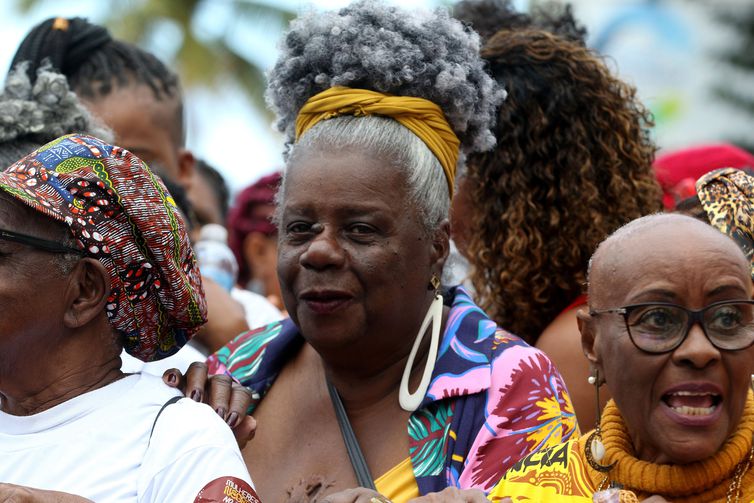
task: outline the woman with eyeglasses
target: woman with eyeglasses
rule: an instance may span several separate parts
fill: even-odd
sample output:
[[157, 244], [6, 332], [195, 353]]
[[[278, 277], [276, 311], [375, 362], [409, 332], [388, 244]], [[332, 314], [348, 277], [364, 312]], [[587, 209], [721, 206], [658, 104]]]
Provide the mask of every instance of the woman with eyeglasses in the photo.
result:
[[207, 312], [201, 279], [183, 220], [167, 188], [141, 160], [126, 150], [87, 135], [75, 134], [57, 138], [61, 133], [85, 130], [107, 135], [107, 131], [97, 126], [69, 89], [64, 76], [42, 66], [33, 87], [21, 65], [11, 72], [0, 94], [0, 502], [20, 501], [40, 503], [115, 502], [251, 501], [254, 492], [248, 471], [230, 429], [214, 409], [179, 397], [155, 375], [122, 371], [122, 350], [144, 362], [162, 360], [177, 352], [206, 321]]
[[754, 310], [750, 264], [734, 241], [708, 225], [685, 215], [665, 214], [636, 219], [602, 242], [592, 259], [589, 274], [589, 309], [578, 314], [583, 348], [593, 370], [588, 382], [595, 387], [595, 400], [604, 384], [613, 397], [597, 420], [595, 429], [578, 439], [524, 458], [512, 468], [492, 492], [492, 500], [509, 496], [514, 501], [549, 501], [554, 502], [621, 501], [748, 502], [754, 500], [753, 438], [754, 431], [754, 398], [750, 390], [754, 358]]

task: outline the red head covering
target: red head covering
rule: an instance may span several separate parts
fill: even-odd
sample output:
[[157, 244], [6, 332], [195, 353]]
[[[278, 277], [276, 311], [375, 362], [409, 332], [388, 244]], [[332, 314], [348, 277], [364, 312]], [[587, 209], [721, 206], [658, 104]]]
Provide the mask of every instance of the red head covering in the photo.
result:
[[275, 197], [282, 178], [281, 173], [275, 172], [260, 179], [240, 192], [236, 198], [234, 204], [229, 211], [227, 225], [229, 232], [228, 240], [229, 246], [233, 252], [239, 265], [239, 283], [244, 284], [250, 280], [250, 272], [243, 255], [243, 244], [247, 235], [253, 232], [257, 232], [273, 237], [277, 231], [276, 227], [264, 213], [255, 214], [254, 209], [260, 206], [269, 206], [275, 204]]
[[710, 144], [674, 151], [657, 157], [654, 167], [656, 176], [664, 192], [663, 203], [667, 210], [673, 210], [678, 202], [696, 194], [695, 186], [696, 180], [705, 174], [713, 170], [726, 167], [741, 168], [754, 168], [754, 156], [739, 148], [728, 144]]

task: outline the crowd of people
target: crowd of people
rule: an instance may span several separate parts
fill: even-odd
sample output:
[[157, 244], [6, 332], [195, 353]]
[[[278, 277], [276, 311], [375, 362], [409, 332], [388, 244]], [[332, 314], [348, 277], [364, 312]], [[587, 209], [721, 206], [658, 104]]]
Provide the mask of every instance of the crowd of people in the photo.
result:
[[462, 0], [451, 9], [409, 10], [377, 0], [358, 0], [341, 10], [310, 10], [290, 22], [267, 80], [266, 100], [286, 141], [283, 169], [232, 195], [220, 172], [186, 148], [182, 89], [177, 75], [157, 57], [83, 18], [52, 17], [33, 28], [19, 44], [0, 95], [0, 489], [0, 502], [284, 502], [288, 503], [754, 501], [754, 155], [729, 144], [702, 145], [656, 157], [652, 119], [633, 87], [617, 78], [585, 41], [586, 33], [568, 6], [548, 5], [522, 14], [507, 0]]

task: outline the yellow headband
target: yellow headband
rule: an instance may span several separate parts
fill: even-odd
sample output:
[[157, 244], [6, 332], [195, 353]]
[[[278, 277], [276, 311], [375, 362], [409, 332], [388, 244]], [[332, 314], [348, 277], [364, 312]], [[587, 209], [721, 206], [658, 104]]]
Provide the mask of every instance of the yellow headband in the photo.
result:
[[368, 90], [334, 86], [310, 98], [300, 111], [296, 121], [296, 141], [308, 130], [320, 121], [343, 115], [363, 116], [370, 115], [386, 116], [394, 119], [411, 131], [423, 141], [439, 161], [447, 179], [450, 197], [453, 195], [455, 174], [459, 151], [459, 140], [452, 130], [439, 106], [426, 99], [414, 97], [392, 96]]

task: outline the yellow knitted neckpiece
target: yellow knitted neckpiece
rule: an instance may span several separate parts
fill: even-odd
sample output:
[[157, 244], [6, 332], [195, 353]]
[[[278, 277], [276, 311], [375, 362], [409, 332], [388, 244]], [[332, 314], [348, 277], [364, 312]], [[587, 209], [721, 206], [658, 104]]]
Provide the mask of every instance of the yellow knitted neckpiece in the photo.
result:
[[[754, 433], [754, 397], [750, 391], [737, 430], [726, 441], [721, 448], [714, 456], [697, 462], [681, 465], [655, 464], [637, 459], [634, 454], [633, 444], [621, 415], [614, 401], [608, 402], [603, 413], [601, 422], [603, 443], [606, 452], [603, 464], [616, 463], [615, 467], [607, 474], [610, 481], [619, 483], [626, 489], [630, 489], [641, 497], [657, 494], [669, 498], [682, 498], [686, 502], [724, 500], [733, 478], [737, 465], [748, 457], [752, 446], [752, 437]], [[750, 469], [743, 477], [743, 496], [751, 497], [754, 493], [754, 469]], [[605, 475], [589, 468], [591, 478], [597, 487]], [[741, 501], [750, 501], [742, 497]]]
[[441, 164], [447, 181], [450, 195], [452, 198], [460, 142], [453, 131], [439, 106], [428, 100], [416, 97], [394, 96], [363, 89], [355, 89], [339, 86], [334, 86], [310, 98], [301, 109], [297, 118], [295, 131], [296, 141], [308, 130], [320, 121], [343, 115], [363, 116], [370, 115], [386, 116], [392, 118], [411, 131], [424, 142]]

